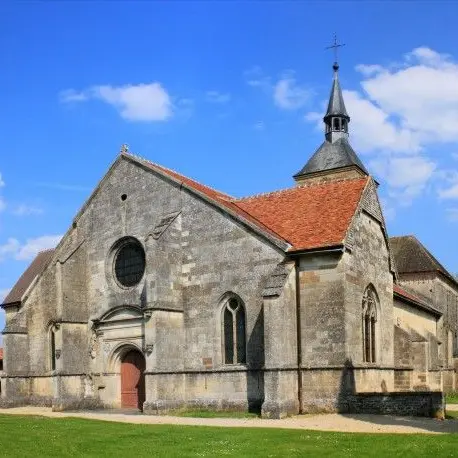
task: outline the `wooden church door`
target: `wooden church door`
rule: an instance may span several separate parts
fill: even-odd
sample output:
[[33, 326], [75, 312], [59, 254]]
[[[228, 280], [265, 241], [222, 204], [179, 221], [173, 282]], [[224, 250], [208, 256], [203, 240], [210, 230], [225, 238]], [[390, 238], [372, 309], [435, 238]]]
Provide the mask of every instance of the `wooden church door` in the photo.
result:
[[132, 350], [127, 353], [122, 360], [121, 365], [121, 408], [137, 408], [142, 410], [145, 399], [145, 381], [144, 377], [145, 365], [145, 359], [138, 351]]

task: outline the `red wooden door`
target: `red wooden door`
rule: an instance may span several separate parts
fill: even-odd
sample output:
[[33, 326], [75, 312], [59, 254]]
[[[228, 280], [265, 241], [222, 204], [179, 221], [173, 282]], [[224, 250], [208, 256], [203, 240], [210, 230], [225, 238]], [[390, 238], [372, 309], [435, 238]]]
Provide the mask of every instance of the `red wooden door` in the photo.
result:
[[122, 360], [121, 367], [121, 406], [124, 408], [139, 408], [141, 411], [145, 398], [145, 383], [144, 379], [145, 361], [144, 357], [138, 351], [132, 350], [127, 353]]

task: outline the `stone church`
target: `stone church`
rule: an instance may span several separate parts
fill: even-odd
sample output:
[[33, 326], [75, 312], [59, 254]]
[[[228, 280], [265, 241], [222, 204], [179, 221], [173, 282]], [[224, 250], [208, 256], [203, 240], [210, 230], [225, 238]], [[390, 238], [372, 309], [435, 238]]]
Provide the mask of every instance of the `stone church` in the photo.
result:
[[149, 414], [164, 414], [179, 409], [254, 410], [269, 418], [316, 411], [362, 412], [439, 415], [443, 412], [443, 391], [454, 390], [458, 295], [458, 283], [414, 236], [389, 238], [377, 193], [378, 185], [349, 143], [350, 117], [346, 110], [335, 63], [330, 100], [324, 118], [325, 140], [295, 176], [290, 188], [245, 198], [235, 198], [123, 150], [72, 222], [57, 248], [39, 253], [5, 299], [4, 368], [0, 375], [2, 407], [30, 404], [51, 406], [56, 410], [83, 408], [135, 408]]

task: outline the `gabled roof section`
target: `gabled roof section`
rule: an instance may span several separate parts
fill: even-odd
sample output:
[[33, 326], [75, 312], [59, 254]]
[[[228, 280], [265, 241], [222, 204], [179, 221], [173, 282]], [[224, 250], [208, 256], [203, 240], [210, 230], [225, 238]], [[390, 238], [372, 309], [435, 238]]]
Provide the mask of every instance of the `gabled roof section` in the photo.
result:
[[364, 175], [370, 175], [346, 138], [340, 138], [340, 139], [332, 143], [326, 139], [305, 165], [294, 177], [295, 178], [305, 175], [354, 166], [361, 170]]
[[246, 198], [235, 201], [236, 205], [255, 217], [272, 230], [279, 234], [293, 246], [289, 251], [299, 251], [334, 246], [343, 244], [347, 232], [362, 196], [364, 190], [370, 179], [368, 176], [363, 178], [310, 184], [268, 194]]
[[259, 233], [272, 242], [278, 247], [284, 251], [288, 249], [289, 245], [288, 241], [279, 234], [272, 230], [264, 224], [235, 204], [235, 199], [229, 195], [202, 184], [190, 178], [148, 160], [132, 154], [124, 153], [120, 155], [133, 162], [139, 163], [148, 169], [154, 171], [164, 177], [196, 194], [208, 202], [227, 212], [230, 215]]
[[390, 244], [395, 263], [398, 273], [402, 274], [405, 273], [430, 272], [439, 272], [453, 282], [458, 285], [457, 281], [447, 270], [427, 249], [416, 237], [412, 235], [407, 236], [391, 237], [390, 240]]
[[51, 249], [39, 252], [35, 258], [16, 283], [1, 305], [6, 306], [14, 304], [20, 304], [21, 301], [24, 294], [30, 286], [36, 277], [42, 273], [54, 254], [55, 249]]
[[282, 249], [289, 252], [303, 250], [323, 248], [342, 244], [363, 192], [370, 178], [364, 177], [359, 179], [345, 180], [323, 183], [313, 183], [284, 190], [240, 199], [236, 199], [226, 194], [209, 187], [169, 169], [134, 155], [123, 153], [123, 156], [132, 161], [143, 164], [144, 166], [170, 178], [174, 181], [199, 195], [203, 196], [217, 206], [227, 211], [234, 217], [241, 221], [246, 223], [265, 236], [273, 238], [282, 244]]
[[400, 299], [404, 302], [406, 302], [432, 314], [438, 317], [442, 316], [442, 312], [437, 309], [425, 300], [421, 299], [413, 292], [406, 289], [397, 284], [393, 284], [393, 292], [394, 296]]

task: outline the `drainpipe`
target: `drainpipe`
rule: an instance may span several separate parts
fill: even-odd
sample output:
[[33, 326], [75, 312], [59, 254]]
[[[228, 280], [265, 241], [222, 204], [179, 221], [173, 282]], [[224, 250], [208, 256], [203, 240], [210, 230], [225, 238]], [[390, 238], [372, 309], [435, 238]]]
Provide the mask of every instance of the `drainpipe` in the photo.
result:
[[297, 345], [297, 368], [298, 386], [298, 390], [299, 414], [303, 413], [302, 403], [303, 399], [303, 380], [301, 367], [302, 365], [302, 343], [301, 320], [300, 295], [300, 280], [299, 275], [300, 259], [299, 257], [295, 259], [295, 273], [296, 283], [295, 287], [296, 291], [296, 323]]

